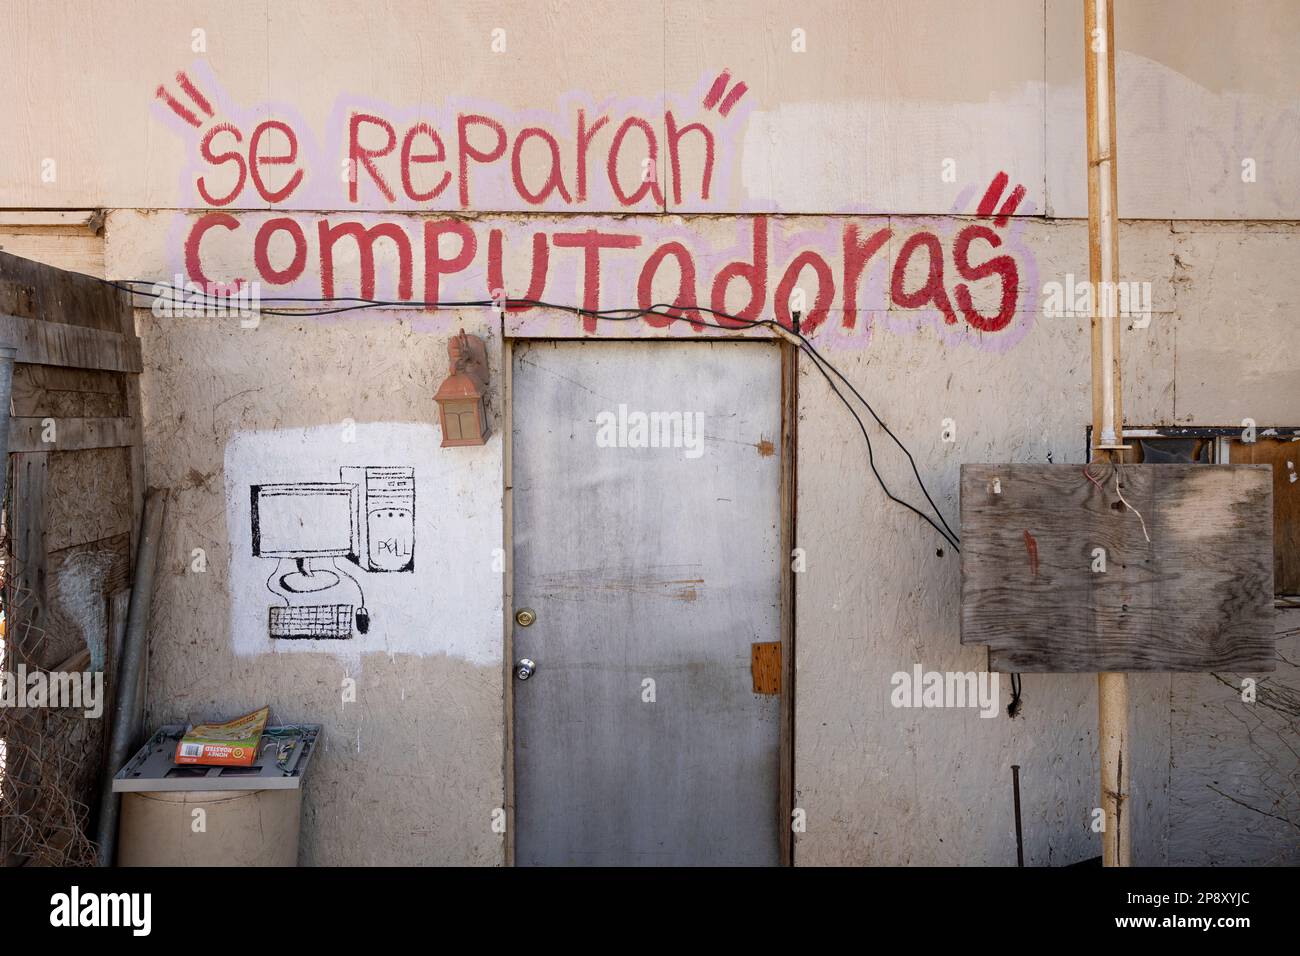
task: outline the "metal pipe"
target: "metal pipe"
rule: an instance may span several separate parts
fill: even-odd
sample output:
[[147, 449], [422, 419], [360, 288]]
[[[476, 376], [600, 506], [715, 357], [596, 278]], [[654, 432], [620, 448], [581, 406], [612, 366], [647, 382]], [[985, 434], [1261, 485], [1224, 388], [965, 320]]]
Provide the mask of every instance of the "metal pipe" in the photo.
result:
[[[1094, 457], [1104, 461], [1122, 461], [1123, 423], [1118, 297], [1119, 279], [1113, 0], [1083, 0], [1087, 123], [1090, 280], [1092, 289], [1091, 337], [1092, 343], [1092, 427]], [[1131, 857], [1129, 815], [1124, 811], [1129, 792], [1128, 727], [1128, 679], [1125, 673], [1098, 674], [1099, 752], [1101, 766], [1102, 854], [1104, 866], [1129, 866]]]
[[117, 690], [107, 763], [103, 775], [97, 835], [100, 866], [111, 866], [114, 858], [120, 797], [112, 789], [113, 776], [129, 757], [133, 742], [133, 715], [137, 708], [140, 692], [140, 674], [146, 650], [148, 625], [157, 555], [162, 532], [167, 490], [150, 489], [145, 496], [142, 534], [138, 551], [119, 671], [115, 676]]
[[1101, 807], [1103, 811], [1102, 852], [1103, 866], [1126, 867], [1131, 865], [1130, 820], [1126, 808], [1129, 794], [1130, 762], [1128, 758], [1128, 706], [1129, 696], [1128, 675], [1123, 673], [1098, 673], [1099, 710], [1099, 754], [1101, 766]]
[[1085, 66], [1086, 80], [1090, 272], [1094, 443], [1100, 449], [1113, 449], [1122, 444], [1122, 398], [1120, 384], [1120, 319], [1118, 305], [1119, 281], [1116, 118], [1115, 107], [1113, 0], [1085, 0]]

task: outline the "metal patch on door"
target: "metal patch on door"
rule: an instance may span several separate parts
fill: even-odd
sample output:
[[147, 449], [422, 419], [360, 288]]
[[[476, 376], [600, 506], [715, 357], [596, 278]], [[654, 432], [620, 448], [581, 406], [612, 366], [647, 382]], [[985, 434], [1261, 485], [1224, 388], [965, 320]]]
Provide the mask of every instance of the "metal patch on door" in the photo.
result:
[[751, 644], [751, 669], [754, 694], [779, 695], [781, 691], [781, 643], [777, 641]]

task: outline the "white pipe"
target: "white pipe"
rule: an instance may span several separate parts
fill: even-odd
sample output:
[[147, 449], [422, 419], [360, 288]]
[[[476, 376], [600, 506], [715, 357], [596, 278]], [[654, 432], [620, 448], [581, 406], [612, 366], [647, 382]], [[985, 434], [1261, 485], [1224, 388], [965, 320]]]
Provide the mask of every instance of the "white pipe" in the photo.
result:
[[[1084, 0], [1087, 90], [1090, 278], [1093, 282], [1092, 322], [1093, 432], [1098, 460], [1122, 462], [1120, 392], [1118, 293], [1118, 213], [1116, 179], [1113, 0]], [[1099, 673], [1099, 755], [1101, 767], [1102, 855], [1105, 866], [1131, 865], [1131, 824], [1128, 809], [1130, 775], [1128, 701], [1128, 676], [1122, 673]]]

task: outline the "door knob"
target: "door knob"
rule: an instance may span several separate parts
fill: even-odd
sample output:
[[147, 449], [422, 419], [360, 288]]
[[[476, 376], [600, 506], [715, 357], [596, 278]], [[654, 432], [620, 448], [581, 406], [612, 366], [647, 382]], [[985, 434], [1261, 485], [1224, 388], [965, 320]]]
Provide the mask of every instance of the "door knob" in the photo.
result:
[[526, 681], [533, 675], [536, 669], [536, 665], [533, 660], [526, 658], [522, 658], [517, 663], [515, 669], [515, 675], [519, 681]]

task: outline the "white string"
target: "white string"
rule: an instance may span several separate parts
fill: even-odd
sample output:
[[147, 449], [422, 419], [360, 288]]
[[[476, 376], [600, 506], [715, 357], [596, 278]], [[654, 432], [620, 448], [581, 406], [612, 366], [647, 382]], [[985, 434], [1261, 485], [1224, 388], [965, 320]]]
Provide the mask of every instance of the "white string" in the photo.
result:
[[1120, 500], [1126, 508], [1138, 516], [1141, 523], [1142, 530], [1147, 543], [1151, 542], [1143, 517], [1139, 511], [1130, 504], [1124, 497], [1120, 488], [1120, 467], [1117, 465], [1114, 472], [1116, 492]]

